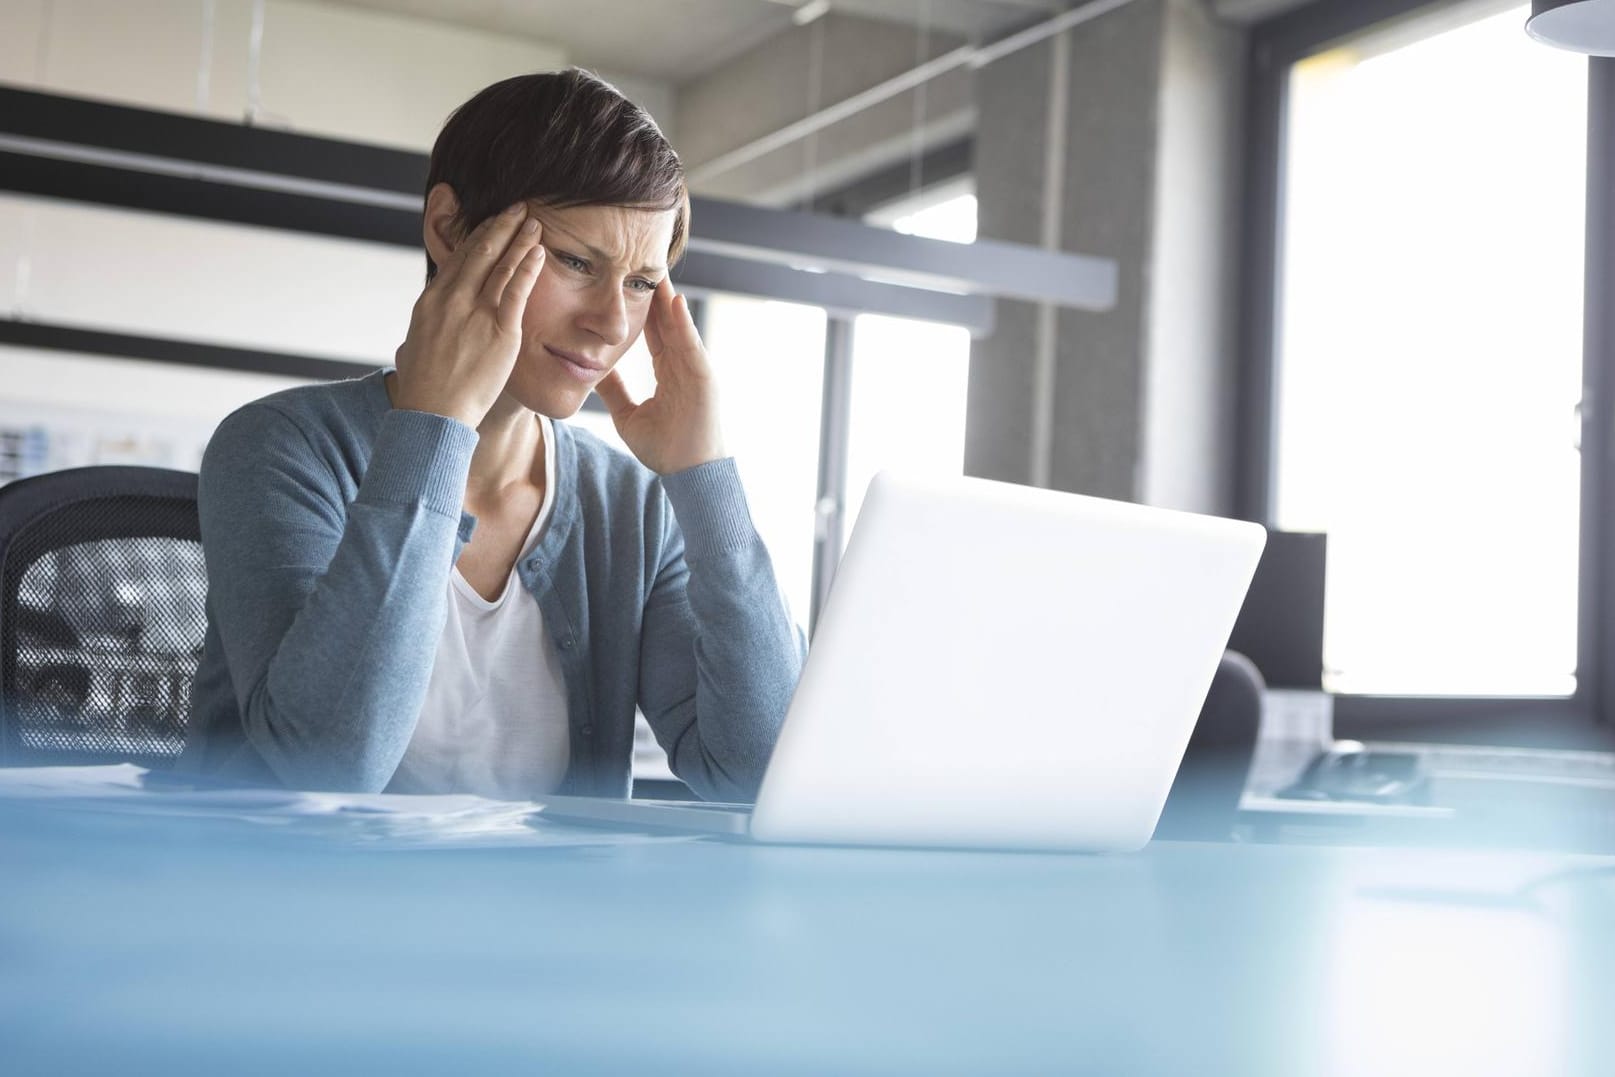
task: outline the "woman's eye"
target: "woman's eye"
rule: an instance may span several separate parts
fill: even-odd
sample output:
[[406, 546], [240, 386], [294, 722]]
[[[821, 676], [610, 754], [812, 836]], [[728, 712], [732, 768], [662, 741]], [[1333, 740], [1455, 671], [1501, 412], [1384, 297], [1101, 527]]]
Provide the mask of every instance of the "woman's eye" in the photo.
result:
[[656, 283], [641, 279], [635, 279], [629, 282], [631, 287], [636, 291], [647, 294], [655, 291], [657, 286]]
[[561, 261], [563, 265], [570, 269], [581, 272], [586, 271], [588, 267], [586, 262], [579, 258], [565, 253], [557, 252], [556, 256]]

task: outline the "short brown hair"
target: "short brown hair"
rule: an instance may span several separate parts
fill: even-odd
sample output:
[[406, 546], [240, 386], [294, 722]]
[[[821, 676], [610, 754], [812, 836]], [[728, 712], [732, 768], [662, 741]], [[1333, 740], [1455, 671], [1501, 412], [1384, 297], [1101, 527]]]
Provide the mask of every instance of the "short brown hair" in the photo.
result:
[[[441, 182], [451, 186], [460, 204], [457, 222], [463, 234], [517, 201], [534, 200], [557, 209], [588, 204], [678, 211], [668, 256], [671, 263], [683, 253], [689, 226], [689, 198], [681, 162], [651, 117], [604, 80], [575, 67], [563, 71], [512, 77], [485, 88], [453, 112], [438, 135], [431, 154], [426, 192]], [[437, 268], [428, 254], [428, 281]]]

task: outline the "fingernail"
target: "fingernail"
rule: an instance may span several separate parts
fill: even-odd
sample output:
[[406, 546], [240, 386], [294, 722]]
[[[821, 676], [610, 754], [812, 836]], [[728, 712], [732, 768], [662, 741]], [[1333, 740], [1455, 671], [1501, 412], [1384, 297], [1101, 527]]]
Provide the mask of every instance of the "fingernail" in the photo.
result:
[[527, 233], [531, 233], [536, 231], [538, 227], [538, 220], [530, 218], [522, 225], [522, 230]]
[[508, 207], [505, 213], [511, 216], [516, 216], [523, 212], [525, 208], [525, 203], [519, 202]]

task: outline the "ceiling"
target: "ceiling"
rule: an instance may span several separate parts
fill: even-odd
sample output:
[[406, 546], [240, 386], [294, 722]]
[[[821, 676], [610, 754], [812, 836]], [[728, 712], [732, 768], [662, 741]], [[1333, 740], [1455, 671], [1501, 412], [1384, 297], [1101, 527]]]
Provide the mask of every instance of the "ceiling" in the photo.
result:
[[[805, 0], [326, 0], [341, 6], [363, 8], [533, 39], [562, 46], [571, 62], [619, 75], [634, 75], [678, 85], [698, 76], [791, 26], [793, 13]], [[831, 10], [920, 26], [925, 21], [933, 31], [987, 40], [1071, 6], [1061, 0], [832, 0]]]

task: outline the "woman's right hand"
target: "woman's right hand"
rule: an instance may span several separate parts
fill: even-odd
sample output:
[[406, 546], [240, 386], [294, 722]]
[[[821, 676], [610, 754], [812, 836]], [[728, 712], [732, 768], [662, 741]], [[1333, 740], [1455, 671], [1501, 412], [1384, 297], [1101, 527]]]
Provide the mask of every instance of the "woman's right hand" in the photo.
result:
[[545, 263], [540, 224], [520, 202], [475, 228], [443, 263], [414, 306], [406, 342], [397, 350], [395, 407], [435, 413], [477, 427], [505, 388], [520, 349], [524, 307]]

